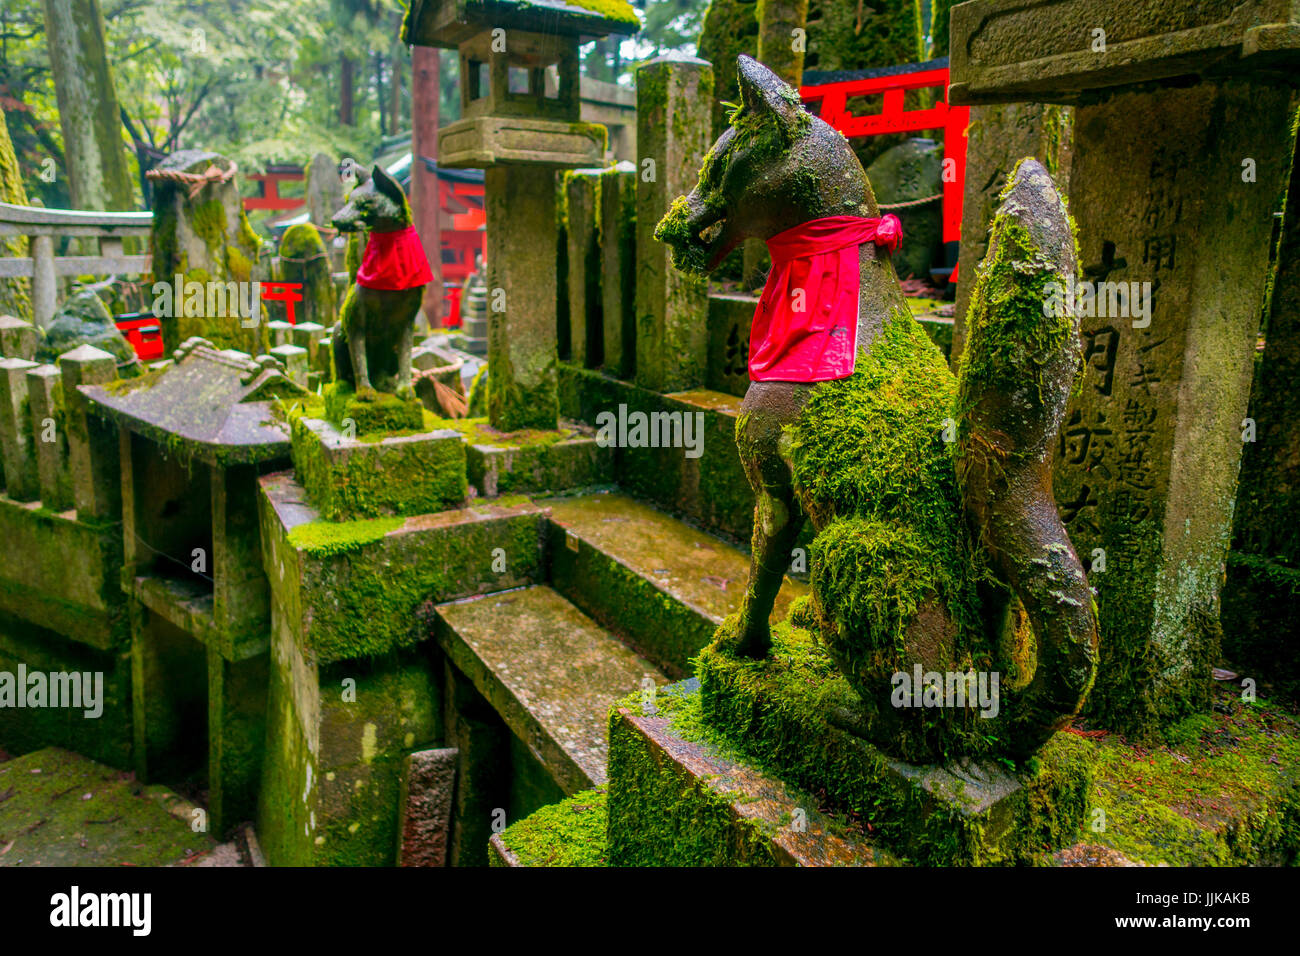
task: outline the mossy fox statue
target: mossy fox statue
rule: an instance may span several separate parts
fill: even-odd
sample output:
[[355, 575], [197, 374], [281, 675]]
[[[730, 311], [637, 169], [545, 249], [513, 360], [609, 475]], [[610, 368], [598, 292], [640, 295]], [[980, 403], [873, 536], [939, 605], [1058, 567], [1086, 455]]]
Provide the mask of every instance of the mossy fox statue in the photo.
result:
[[412, 221], [411, 209], [401, 186], [376, 164], [368, 175], [354, 160], [346, 159], [339, 165], [340, 174], [351, 173], [357, 180], [343, 207], [331, 217], [334, 227], [345, 233], [366, 232], [365, 251], [341, 308], [339, 327], [333, 336], [333, 354], [336, 379], [353, 387], [358, 401], [373, 402], [381, 391], [415, 402], [411, 376], [411, 355], [415, 321], [430, 271]]
[[[1094, 596], [1057, 513], [1051, 486], [1051, 451], [1080, 362], [1078, 319], [1043, 309], [1049, 285], [1077, 270], [1077, 248], [1063, 202], [1043, 166], [1027, 158], [1009, 178], [972, 293], [967, 347], [956, 378], [911, 314], [887, 254], [871, 241], [848, 247], [857, 276], [855, 360], [847, 377], [807, 381], [754, 380], [745, 395], [735, 433], [739, 452], [756, 497], [751, 570], [740, 612], [719, 629], [714, 649], [762, 660], [770, 653], [769, 615], [805, 518], [813, 522], [810, 605], [796, 606], [797, 623], [808, 623], [866, 707], [861, 714], [830, 716], [892, 754], [915, 763], [984, 753], [1027, 758], [1077, 714], [1096, 675], [1097, 629]], [[759, 63], [742, 55], [738, 64], [743, 103], [706, 158], [695, 190], [674, 202], [655, 235], [670, 245], [676, 267], [707, 274], [744, 238], [800, 234], [814, 221], [872, 220], [880, 214], [868, 179], [844, 136], [802, 108], [797, 93]], [[898, 692], [916, 674], [970, 674], [1000, 675], [996, 706], [921, 706], [921, 688]], [[818, 309], [819, 290], [811, 289], [805, 309]]]

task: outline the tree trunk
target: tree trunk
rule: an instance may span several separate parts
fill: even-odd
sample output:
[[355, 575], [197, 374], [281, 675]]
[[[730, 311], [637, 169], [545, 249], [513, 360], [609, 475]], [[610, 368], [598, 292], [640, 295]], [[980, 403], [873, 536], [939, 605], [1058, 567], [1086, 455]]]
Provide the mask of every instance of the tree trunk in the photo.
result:
[[393, 133], [400, 133], [404, 112], [402, 102], [404, 63], [404, 51], [399, 40], [393, 47], [390, 57], [391, 67], [389, 91], [390, 98], [389, 112]]
[[341, 124], [348, 126], [354, 125], [354, 103], [353, 88], [355, 67], [354, 60], [344, 55], [340, 60], [340, 81], [339, 120]]
[[376, 86], [376, 104], [379, 117], [379, 129], [381, 138], [388, 134], [384, 89], [383, 66], [384, 61], [383, 55], [377, 50], [374, 54], [374, 71]]
[[414, 221], [433, 274], [432, 280], [426, 287], [423, 302], [425, 316], [431, 326], [437, 326], [443, 316], [443, 298], [439, 194], [437, 176], [426, 169], [422, 157], [437, 159], [437, 133], [439, 125], [440, 81], [440, 51], [434, 47], [414, 46], [412, 50], [412, 193]]
[[[3, 112], [0, 112], [0, 201], [17, 205], [27, 205], [27, 199], [18, 162], [9, 136]], [[0, 278], [0, 315], [10, 315], [28, 322], [33, 321], [29, 280], [25, 278]], [[0, 255], [7, 257], [27, 257], [29, 241], [24, 237], [0, 237]]]
[[44, 0], [47, 44], [55, 86], [73, 204], [77, 209], [128, 210], [135, 207], [127, 150], [122, 140], [120, 110], [106, 56], [103, 20], [98, 0]]

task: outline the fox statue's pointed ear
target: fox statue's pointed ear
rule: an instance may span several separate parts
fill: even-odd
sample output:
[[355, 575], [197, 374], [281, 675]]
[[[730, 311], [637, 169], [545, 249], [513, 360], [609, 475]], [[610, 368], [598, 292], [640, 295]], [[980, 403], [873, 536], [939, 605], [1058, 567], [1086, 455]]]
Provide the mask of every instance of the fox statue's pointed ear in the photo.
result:
[[378, 192], [387, 196], [400, 206], [405, 200], [405, 194], [400, 184], [394, 179], [380, 166], [376, 164], [373, 168], [371, 177]]
[[771, 70], [749, 56], [743, 54], [738, 57], [738, 81], [745, 110], [754, 114], [772, 113], [784, 129], [791, 129], [797, 125], [802, 109], [798, 93]]

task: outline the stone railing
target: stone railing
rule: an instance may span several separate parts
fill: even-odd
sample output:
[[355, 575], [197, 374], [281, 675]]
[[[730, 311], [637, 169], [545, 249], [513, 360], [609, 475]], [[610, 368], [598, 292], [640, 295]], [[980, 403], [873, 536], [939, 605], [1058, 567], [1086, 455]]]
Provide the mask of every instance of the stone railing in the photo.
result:
[[59, 356], [57, 365], [34, 362], [39, 334], [34, 326], [9, 316], [0, 317], [0, 475], [6, 496], [16, 502], [40, 502], [48, 511], [62, 512], [75, 507], [80, 519], [103, 519], [116, 510], [108, 502], [115, 492], [116, 475], [97, 475], [95, 458], [115, 458], [116, 447], [100, 434], [104, 429], [88, 416], [78, 385], [109, 383], [117, 377], [116, 361], [110, 354], [86, 345]]
[[[133, 236], [148, 237], [152, 226], [152, 212], [106, 212], [40, 208], [0, 203], [0, 237], [19, 236], [31, 239], [31, 257], [0, 257], [0, 278], [26, 277], [32, 280], [33, 315], [38, 326], [45, 327], [57, 309], [57, 278], [84, 275], [135, 275], [150, 272], [150, 255], [125, 255], [122, 239]], [[98, 239], [99, 255], [54, 256], [54, 239], [62, 236]]]

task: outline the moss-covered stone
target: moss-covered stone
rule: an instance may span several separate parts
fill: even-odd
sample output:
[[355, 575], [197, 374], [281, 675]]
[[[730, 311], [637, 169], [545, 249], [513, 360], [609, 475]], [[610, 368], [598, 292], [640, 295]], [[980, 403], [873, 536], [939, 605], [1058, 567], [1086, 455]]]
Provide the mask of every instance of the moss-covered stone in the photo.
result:
[[419, 400], [399, 398], [395, 395], [381, 392], [371, 401], [358, 401], [351, 386], [343, 382], [333, 382], [323, 388], [325, 418], [341, 428], [349, 428], [354, 435], [374, 437], [381, 434], [422, 430], [425, 421], [423, 407]]
[[606, 836], [606, 791], [604, 787], [580, 792], [558, 803], [546, 807], [510, 826], [499, 835], [500, 842], [512, 858], [508, 862], [495, 853], [489, 855], [490, 864], [495, 866], [594, 867], [607, 865]]
[[446, 430], [370, 441], [349, 439], [326, 422], [298, 416], [292, 424], [294, 466], [311, 503], [328, 522], [394, 515], [403, 516], [436, 512], [462, 504], [467, 490], [465, 446], [456, 435]]
[[[12, 144], [3, 112], [0, 112], [0, 201], [15, 205], [28, 205], [21, 171]], [[0, 315], [8, 314], [29, 322], [33, 321], [29, 279], [24, 278], [0, 278]], [[28, 255], [28, 240], [24, 237], [9, 237], [0, 238], [0, 254], [6, 257], [24, 257]]]
[[903, 764], [891, 759], [849, 729], [856, 699], [848, 683], [810, 634], [787, 623], [773, 630], [773, 655], [763, 662], [733, 657], [724, 646], [710, 646], [699, 657], [703, 733], [713, 734], [785, 781], [824, 795], [826, 806], [866, 823], [901, 855], [918, 863], [975, 865], [1028, 862], [1041, 852], [1068, 845], [1084, 823], [1092, 777], [1090, 750], [1080, 739], [1058, 734], [1034, 759], [1018, 768], [987, 760], [947, 766]]

